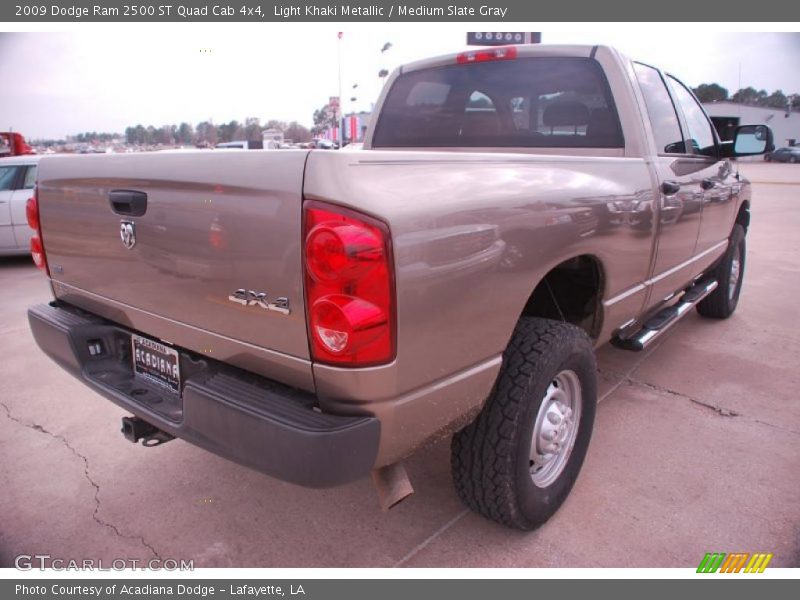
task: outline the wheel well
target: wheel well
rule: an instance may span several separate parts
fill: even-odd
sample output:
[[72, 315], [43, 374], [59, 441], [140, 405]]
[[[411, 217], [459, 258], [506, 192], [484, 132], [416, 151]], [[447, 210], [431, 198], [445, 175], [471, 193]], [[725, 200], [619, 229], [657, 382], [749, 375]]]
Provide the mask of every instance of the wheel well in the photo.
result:
[[602, 266], [596, 257], [589, 255], [581, 255], [560, 263], [545, 275], [534, 290], [527, 302], [521, 316], [532, 316], [568, 322], [581, 327], [593, 340], [599, 336], [602, 323], [601, 299], [604, 283]]
[[745, 200], [740, 207], [736, 219], [736, 224], [740, 224], [744, 229], [746, 234], [750, 223], [750, 219], [749, 202]]

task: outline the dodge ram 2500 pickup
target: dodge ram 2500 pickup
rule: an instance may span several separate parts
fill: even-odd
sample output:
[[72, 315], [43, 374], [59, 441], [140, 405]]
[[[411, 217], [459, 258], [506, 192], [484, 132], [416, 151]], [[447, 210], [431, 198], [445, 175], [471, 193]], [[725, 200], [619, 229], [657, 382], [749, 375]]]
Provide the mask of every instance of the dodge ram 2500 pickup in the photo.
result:
[[735, 310], [741, 290], [751, 191], [732, 158], [770, 150], [772, 133], [763, 125], [739, 126], [733, 142], [722, 142], [694, 94], [674, 77], [604, 46], [533, 46], [485, 48], [399, 67], [387, 81], [362, 149], [350, 151], [254, 151], [159, 153], [43, 158], [36, 193], [28, 204], [34, 260], [49, 276], [55, 301], [29, 309], [31, 331], [45, 353], [95, 391], [133, 414], [123, 419], [124, 436], [150, 446], [177, 437], [285, 481], [312, 487], [331, 486], [372, 475], [385, 508], [412, 491], [402, 460], [432, 441], [451, 435], [452, 474], [460, 499], [480, 514], [512, 527], [534, 529], [557, 510], [575, 482], [590, 442], [597, 396], [595, 348], [609, 341], [631, 351], [646, 348], [692, 308], [710, 318], [726, 318]]

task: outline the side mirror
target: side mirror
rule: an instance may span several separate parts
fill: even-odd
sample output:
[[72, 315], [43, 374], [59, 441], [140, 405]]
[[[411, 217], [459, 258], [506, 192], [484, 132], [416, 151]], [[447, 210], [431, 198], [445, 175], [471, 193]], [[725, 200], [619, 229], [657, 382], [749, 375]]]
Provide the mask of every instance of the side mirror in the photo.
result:
[[668, 154], [683, 154], [687, 153], [685, 141], [681, 141], [679, 142], [674, 142], [669, 144], [664, 148], [664, 152]]
[[767, 125], [745, 125], [736, 128], [734, 136], [732, 152], [732, 156], [746, 156], [763, 154], [774, 149], [773, 132]]

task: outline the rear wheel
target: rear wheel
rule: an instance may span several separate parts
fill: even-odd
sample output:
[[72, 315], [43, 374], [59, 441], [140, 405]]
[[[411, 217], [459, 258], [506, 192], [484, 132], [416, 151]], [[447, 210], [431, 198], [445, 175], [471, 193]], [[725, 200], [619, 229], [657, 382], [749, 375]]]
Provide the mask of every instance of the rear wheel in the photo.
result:
[[796, 163], [798, 162], [798, 158], [794, 156], [791, 156], [789, 160], [790, 163]]
[[494, 389], [482, 411], [471, 424], [454, 436], [451, 451], [452, 472], [456, 489], [463, 502], [475, 512], [505, 525], [525, 530], [533, 529], [544, 523], [563, 503], [577, 478], [590, 441], [596, 407], [596, 365], [592, 343], [586, 334], [575, 325], [539, 318], [521, 318], [504, 355], [503, 365]]
[[741, 290], [745, 264], [746, 252], [745, 232], [743, 227], [737, 223], [734, 228], [727, 251], [721, 260], [712, 272], [712, 276], [718, 281], [718, 287], [697, 305], [698, 313], [706, 317], [721, 319], [727, 318], [735, 311]]

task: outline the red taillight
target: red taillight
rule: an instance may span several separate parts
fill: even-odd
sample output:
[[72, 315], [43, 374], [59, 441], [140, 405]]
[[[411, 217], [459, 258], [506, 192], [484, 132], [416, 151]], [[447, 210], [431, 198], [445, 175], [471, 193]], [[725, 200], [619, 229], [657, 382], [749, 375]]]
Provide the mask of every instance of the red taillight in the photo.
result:
[[369, 229], [362, 226], [339, 222], [317, 224], [308, 234], [307, 245], [308, 266], [311, 276], [320, 281], [333, 281], [340, 278], [359, 279], [384, 260], [383, 241]]
[[29, 227], [34, 230], [38, 232], [39, 228], [39, 223], [38, 204], [36, 198], [32, 197], [27, 200], [26, 205], [26, 216]]
[[38, 235], [34, 234], [30, 240], [30, 248], [33, 261], [38, 268], [42, 269], [46, 268], [46, 261], [43, 247], [41, 239]]
[[517, 58], [517, 48], [513, 46], [503, 46], [499, 47], [465, 52], [457, 55], [457, 64], [463, 64], [502, 60], [512, 60]]
[[348, 210], [315, 202], [305, 204], [304, 224], [305, 242], [305, 285], [311, 352], [314, 360], [331, 364], [351, 366], [366, 366], [388, 362], [394, 358], [394, 293], [391, 248], [388, 228], [382, 222]]
[[38, 205], [38, 186], [34, 186], [34, 196], [26, 201], [26, 217], [29, 226], [34, 232], [30, 240], [30, 244], [31, 254], [33, 261], [37, 267], [45, 271], [49, 277], [49, 272], [42, 237], [41, 224]]

